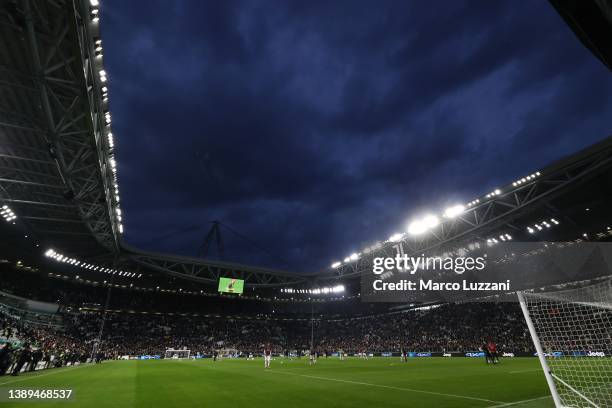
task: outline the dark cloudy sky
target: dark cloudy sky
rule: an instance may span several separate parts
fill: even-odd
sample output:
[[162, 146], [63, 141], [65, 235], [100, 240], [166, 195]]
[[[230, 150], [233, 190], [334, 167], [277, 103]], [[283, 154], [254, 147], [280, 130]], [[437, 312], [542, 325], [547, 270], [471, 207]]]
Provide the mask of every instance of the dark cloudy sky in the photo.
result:
[[114, 131], [117, 140], [119, 173], [127, 243], [149, 249], [195, 255], [212, 220], [219, 220], [248, 239], [224, 229], [226, 259], [295, 270], [319, 270], [358, 249], [405, 229], [407, 220], [425, 210], [436, 211], [449, 204], [464, 203], [611, 134], [612, 78], [600, 62], [585, 49], [547, 1], [246, 1], [139, 1], [107, 0], [102, 3], [102, 33]]

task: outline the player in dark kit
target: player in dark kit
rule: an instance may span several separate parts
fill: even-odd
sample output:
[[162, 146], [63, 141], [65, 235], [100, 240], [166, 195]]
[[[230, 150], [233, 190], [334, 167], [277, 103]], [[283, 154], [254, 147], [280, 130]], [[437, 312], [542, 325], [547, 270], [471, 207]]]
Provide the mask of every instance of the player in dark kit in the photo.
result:
[[487, 345], [487, 349], [489, 353], [492, 363], [495, 364], [499, 363], [497, 348], [496, 344], [491, 340], [490, 339]]
[[481, 348], [484, 354], [486, 363], [488, 364], [493, 362], [491, 358], [491, 355], [488, 348], [488, 343], [486, 342], [485, 341], [481, 347]]

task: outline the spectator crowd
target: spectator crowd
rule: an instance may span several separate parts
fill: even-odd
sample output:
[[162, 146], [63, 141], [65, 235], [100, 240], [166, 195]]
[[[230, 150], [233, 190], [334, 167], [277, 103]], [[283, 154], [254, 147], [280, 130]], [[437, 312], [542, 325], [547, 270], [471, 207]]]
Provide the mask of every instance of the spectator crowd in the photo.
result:
[[[335, 319], [300, 319], [274, 318], [267, 316], [237, 318], [166, 314], [138, 314], [118, 312], [63, 312], [61, 326], [46, 326], [14, 316], [4, 310], [0, 315], [0, 343], [9, 344], [0, 349], [0, 374], [68, 365], [85, 362], [90, 358], [96, 344], [96, 359], [144, 355], [163, 355], [167, 349], [188, 349], [193, 354], [211, 355], [217, 350], [232, 350], [237, 353], [259, 355], [265, 344], [276, 353], [298, 352], [311, 349], [311, 339], [316, 353], [325, 354], [341, 350], [345, 353], [360, 353], [397, 352], [404, 350], [419, 352], [464, 352], [477, 350], [487, 338], [497, 342], [501, 351], [526, 352], [532, 349], [531, 340], [517, 304], [507, 303], [467, 303], [463, 304], [448, 304], [437, 307], [353, 318]], [[102, 327], [101, 342], [97, 342]]]

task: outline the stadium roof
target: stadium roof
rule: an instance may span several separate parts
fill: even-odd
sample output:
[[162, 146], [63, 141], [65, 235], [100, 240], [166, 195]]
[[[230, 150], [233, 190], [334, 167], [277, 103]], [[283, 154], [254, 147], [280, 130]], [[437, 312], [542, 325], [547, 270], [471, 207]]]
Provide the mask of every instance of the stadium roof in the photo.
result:
[[551, 3], [580, 40], [608, 69], [612, 70], [612, 48], [610, 45], [610, 38], [612, 38], [612, 4], [608, 1], [584, 0], [550, 0]]
[[113, 176], [109, 166], [112, 152], [104, 142], [105, 135], [104, 110], [100, 82], [97, 73], [101, 65], [94, 56], [94, 31], [83, 25], [89, 18], [81, 13], [83, 2], [76, 2], [76, 10], [69, 1], [35, 2], [27, 0], [22, 2], [3, 2], [0, 12], [0, 66], [2, 91], [0, 95], [0, 124], [2, 144], [0, 154], [0, 195], [3, 202], [10, 205], [21, 221], [29, 225], [41, 240], [70, 248], [71, 252], [88, 257], [116, 251], [119, 247], [118, 226], [113, 220], [115, 203], [112, 196]]

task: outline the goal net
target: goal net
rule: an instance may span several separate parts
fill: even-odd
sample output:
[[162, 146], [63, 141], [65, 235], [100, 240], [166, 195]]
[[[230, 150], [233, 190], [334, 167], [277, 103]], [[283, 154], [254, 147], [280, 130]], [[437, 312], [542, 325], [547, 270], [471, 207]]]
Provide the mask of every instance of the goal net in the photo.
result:
[[169, 359], [186, 359], [190, 357], [190, 350], [183, 349], [179, 350], [171, 349], [166, 349], [164, 358]]
[[556, 407], [612, 407], [612, 277], [596, 283], [592, 283], [576, 288], [544, 293], [518, 292], [519, 300], [555, 403]]

